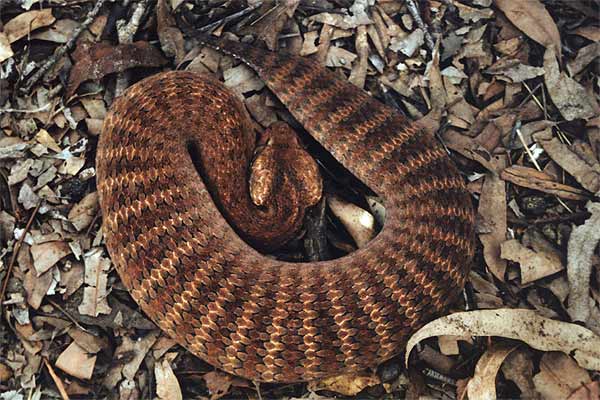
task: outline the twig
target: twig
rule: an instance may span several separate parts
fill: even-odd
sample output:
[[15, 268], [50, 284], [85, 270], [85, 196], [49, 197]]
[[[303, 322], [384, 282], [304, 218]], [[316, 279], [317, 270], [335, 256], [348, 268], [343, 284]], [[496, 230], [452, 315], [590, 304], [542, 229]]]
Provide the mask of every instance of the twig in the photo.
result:
[[420, 29], [423, 30], [427, 47], [433, 52], [435, 46], [434, 41], [431, 35], [427, 26], [424, 22], [421, 17], [419, 8], [415, 1], [416, 0], [406, 0], [406, 4], [412, 17], [415, 21]]
[[46, 358], [47, 357], [43, 357], [43, 359], [44, 363], [57, 387], [62, 399], [65, 400], [69, 400], [69, 396], [62, 381]]
[[246, 15], [258, 8], [262, 5], [262, 2], [257, 2], [255, 5], [249, 6], [242, 10], [233, 14], [229, 15], [210, 24], [204, 26], [196, 30], [198, 32], [207, 32], [211, 31], [219, 26], [219, 25], [227, 23], [238, 18]]
[[28, 81], [27, 85], [23, 89], [26, 93], [30, 92], [32, 87], [51, 69], [66, 52], [73, 48], [78, 38], [83, 31], [87, 29], [101, 9], [106, 0], [98, 0], [94, 6], [86, 16], [85, 20], [73, 31], [73, 34], [69, 41], [59, 48], [57, 50], [36, 72]]
[[508, 222], [512, 224], [524, 226], [529, 226], [531, 225], [536, 226], [548, 224], [563, 223], [568, 222], [581, 221], [586, 219], [590, 217], [591, 213], [587, 211], [579, 211], [571, 214], [549, 217], [534, 219], [531, 220], [508, 217]]
[[130, 19], [126, 24], [124, 20], [117, 20], [117, 31], [118, 35], [119, 43], [131, 43], [135, 34], [139, 28], [142, 18], [144, 15], [149, 2], [149, 0], [142, 0], [138, 3], [137, 3], [134, 11]]
[[36, 113], [41, 112], [46, 110], [50, 107], [50, 103], [47, 104], [41, 107], [34, 109], [16, 109], [10, 108], [0, 109], [0, 113]]
[[[119, 20], [116, 22], [118, 39], [120, 44], [132, 43], [135, 34], [139, 28], [141, 21], [149, 4], [149, 0], [140, 0], [135, 6], [135, 8], [128, 22], [124, 20]], [[118, 73], [115, 90], [115, 98], [121, 95], [129, 85], [129, 70]]]
[[57, 303], [50, 299], [46, 300], [53, 306], [63, 313], [73, 324], [81, 330], [85, 332], [89, 331], [85, 328], [71, 315], [62, 307]]
[[21, 236], [17, 242], [13, 250], [12, 256], [6, 274], [0, 293], [0, 310], [2, 310], [5, 295], [9, 280], [11, 276], [14, 265], [18, 254], [21, 248], [23, 242], [40, 207], [42, 202], [40, 200], [37, 205], [33, 211], [29, 219]]

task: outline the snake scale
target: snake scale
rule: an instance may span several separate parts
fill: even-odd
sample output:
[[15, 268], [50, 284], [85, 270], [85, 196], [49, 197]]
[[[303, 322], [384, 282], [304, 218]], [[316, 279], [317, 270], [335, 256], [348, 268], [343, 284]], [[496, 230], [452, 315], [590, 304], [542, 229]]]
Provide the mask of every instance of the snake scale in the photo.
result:
[[[308, 198], [299, 206], [276, 205], [258, 208], [250, 198], [247, 180], [253, 152], [244, 145], [252, 135], [248, 116], [241, 102], [216, 79], [189, 72], [164, 72], [138, 82], [115, 100], [105, 121], [97, 152], [97, 176], [107, 249], [123, 282], [143, 311], [165, 332], [193, 354], [227, 372], [261, 382], [300, 382], [372, 367], [402, 352], [409, 335], [428, 321], [445, 312], [463, 288], [474, 252], [473, 239], [474, 217], [470, 198], [462, 178], [446, 153], [431, 134], [410, 124], [398, 111], [383, 104], [311, 59], [262, 49], [232, 41], [205, 39], [206, 43], [251, 67], [295, 118], [341, 164], [383, 198], [387, 217], [382, 231], [367, 246], [336, 260], [306, 263], [289, 263], [264, 256], [239, 237], [245, 235], [252, 244], [253, 235], [274, 227], [276, 218], [286, 218], [289, 226], [295, 226], [315, 199]], [[308, 192], [321, 190], [313, 185], [299, 190], [285, 184], [295, 177], [276, 178], [275, 190]], [[288, 129], [280, 123], [271, 129], [273, 135], [283, 131], [279, 144], [286, 148]], [[290, 232], [280, 232], [267, 239], [264, 248], [290, 237]], [[299, 169], [312, 170], [311, 162], [301, 161]]]

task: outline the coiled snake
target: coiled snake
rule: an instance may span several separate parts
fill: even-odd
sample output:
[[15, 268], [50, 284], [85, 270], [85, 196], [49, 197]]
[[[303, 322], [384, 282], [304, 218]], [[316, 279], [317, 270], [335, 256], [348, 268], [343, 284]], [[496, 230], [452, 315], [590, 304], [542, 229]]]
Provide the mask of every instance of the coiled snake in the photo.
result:
[[[104, 124], [97, 151], [97, 175], [107, 248], [124, 284], [140, 307], [160, 328], [195, 355], [228, 372], [253, 380], [289, 382], [304, 381], [374, 366], [402, 352], [408, 336], [427, 321], [444, 312], [465, 284], [473, 252], [473, 210], [463, 180], [447, 155], [431, 134], [412, 126], [404, 117], [312, 60], [283, 53], [269, 52], [235, 42], [209, 40], [213, 46], [250, 66], [309, 133], [346, 168], [385, 200], [386, 220], [381, 233], [366, 246], [343, 258], [315, 263], [288, 263], [263, 256], [240, 237], [265, 250], [292, 237], [308, 206], [314, 204], [320, 192], [320, 184], [298, 184], [298, 174], [312, 174], [316, 168], [282, 124], [272, 127], [270, 141], [284, 153], [264, 160], [295, 159], [291, 173], [252, 171], [261, 155], [252, 163], [254, 141], [249, 118], [240, 101], [215, 79], [189, 72], [165, 72], [136, 83], [114, 102]], [[283, 193], [292, 198], [290, 206], [270, 194]], [[257, 189], [250, 197], [247, 176]]]

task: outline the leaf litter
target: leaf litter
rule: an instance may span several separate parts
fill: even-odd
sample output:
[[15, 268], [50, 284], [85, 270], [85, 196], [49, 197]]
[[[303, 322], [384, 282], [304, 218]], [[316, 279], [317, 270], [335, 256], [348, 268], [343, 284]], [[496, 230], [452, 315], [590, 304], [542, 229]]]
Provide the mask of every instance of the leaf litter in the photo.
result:
[[[338, 394], [358, 398], [406, 397], [461, 398], [506, 397], [591, 399], [599, 397], [600, 259], [597, 244], [600, 140], [598, 67], [598, 5], [593, 2], [481, 0], [351, 1], [344, 8], [331, 0], [270, 2], [210, 2], [202, 0], [167, 0], [116, 3], [98, 2], [0, 2], [0, 276], [4, 324], [0, 324], [0, 397], [9, 399], [42, 396], [116, 398], [331, 398]], [[288, 116], [254, 73], [225, 56], [199, 46], [180, 29], [178, 16], [191, 17], [198, 29], [211, 25], [219, 35], [255, 36], [271, 49], [283, 48], [315, 59], [437, 133], [468, 182], [477, 210], [477, 253], [463, 299], [456, 304], [452, 314], [427, 325], [412, 338], [407, 353], [412, 359], [407, 368], [398, 356], [375, 370], [298, 385], [257, 385], [212, 369], [167, 339], [143, 316], [125, 291], [104, 249], [95, 180], [95, 147], [107, 109], [121, 90], [140, 78], [162, 70], [179, 68], [220, 75], [244, 100], [258, 131]], [[325, 174], [327, 205], [314, 222], [320, 229], [309, 229], [276, 256], [299, 261], [311, 255], [307, 243], [328, 249], [321, 257], [339, 257], [367, 243], [385, 221], [384, 204], [316, 151], [316, 156]], [[419, 351], [409, 351], [420, 341]]]

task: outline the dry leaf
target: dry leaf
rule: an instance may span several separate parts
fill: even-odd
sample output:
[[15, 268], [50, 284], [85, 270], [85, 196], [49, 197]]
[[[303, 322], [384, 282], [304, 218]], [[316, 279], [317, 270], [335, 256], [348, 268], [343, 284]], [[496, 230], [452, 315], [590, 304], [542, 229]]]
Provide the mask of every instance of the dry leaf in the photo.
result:
[[340, 47], [334, 46], [330, 46], [326, 56], [326, 66], [331, 67], [343, 67], [351, 70], [352, 63], [357, 57], [357, 55], [351, 52]]
[[82, 301], [78, 308], [79, 313], [95, 317], [101, 314], [110, 314], [111, 309], [107, 301], [107, 295], [108, 271], [111, 265], [110, 259], [102, 256], [103, 250], [99, 248], [94, 248], [84, 255], [85, 268], [84, 281], [88, 286], [84, 288], [84, 293]]
[[552, 194], [565, 199], [574, 200], [585, 200], [587, 197], [585, 192], [579, 189], [563, 184], [556, 182], [554, 177], [533, 168], [525, 167], [517, 165], [513, 165], [503, 170], [500, 175], [501, 179], [510, 182], [519, 186], [534, 189], [546, 193]]
[[513, 83], [519, 83], [540, 76], [544, 74], [544, 69], [540, 67], [535, 67], [522, 64], [519, 60], [507, 58], [504, 58], [499, 60], [491, 66], [487, 68], [484, 72], [488, 74], [493, 75], [502, 80]]
[[162, 50], [168, 57], [175, 57], [175, 64], [179, 64], [182, 60], [185, 54], [184, 45], [184, 40], [183, 35], [177, 26], [173, 18], [170, 14], [170, 10], [166, 3], [166, 0], [159, 0], [156, 7], [157, 31]]
[[97, 356], [95, 355], [91, 355], [74, 341], [60, 354], [60, 355], [56, 361], [56, 366], [70, 375], [85, 380], [91, 379]]
[[553, 135], [551, 128], [533, 135], [535, 141], [539, 143], [548, 154], [557, 164], [571, 175], [586, 189], [593, 193], [598, 193], [600, 190], [600, 164], [597, 162], [590, 164], [583, 159], [568, 146], [560, 142], [560, 140]]
[[50, 269], [53, 266], [60, 260], [72, 252], [67, 243], [62, 241], [50, 241], [39, 244], [33, 244], [30, 249], [33, 259], [33, 263], [38, 276]]
[[392, 38], [389, 46], [390, 50], [398, 52], [399, 51], [408, 57], [412, 57], [417, 50], [424, 44], [425, 35], [422, 29], [417, 29], [411, 33], [407, 36], [402, 38], [394, 37]]
[[587, 322], [590, 316], [591, 312], [590, 284], [592, 273], [592, 266], [595, 248], [600, 240], [600, 203], [589, 202], [586, 207], [592, 215], [584, 224], [573, 229], [568, 244], [568, 267], [567, 269], [570, 289], [569, 298], [569, 306], [568, 310], [569, 314], [573, 320]]
[[156, 389], [157, 395], [160, 400], [179, 400], [183, 399], [179, 383], [171, 367], [170, 362], [178, 355], [175, 353], [171, 353], [165, 355], [161, 361], [155, 364], [154, 370], [156, 381]]
[[568, 400], [596, 400], [600, 398], [600, 382], [594, 381], [583, 385], [578, 389], [573, 392], [568, 398]]
[[[362, 12], [353, 13], [353, 16], [340, 14], [326, 13], [327, 12], [309, 16], [306, 21], [313, 21], [343, 29], [353, 29], [361, 25], [370, 25], [372, 22], [366, 14], [363, 7]], [[362, 2], [358, 2], [353, 3], [356, 4], [360, 7]]]
[[550, 48], [545, 51], [544, 58], [545, 83], [552, 101], [567, 121], [571, 121], [575, 119], [588, 119], [597, 116], [600, 112], [598, 105], [593, 99], [593, 97], [588, 95], [584, 87], [563, 72], [560, 71], [555, 52]]
[[367, 40], [367, 30], [366, 26], [362, 25], [358, 27], [356, 36], [355, 45], [358, 55], [358, 62], [354, 63], [350, 76], [348, 80], [356, 86], [362, 89], [364, 87], [366, 79], [368, 63], [369, 48]]
[[50, 289], [52, 285], [54, 275], [53, 270], [49, 270], [37, 276], [33, 269], [26, 272], [23, 284], [27, 295], [27, 302], [32, 308], [37, 310], [40, 306], [43, 299]]
[[58, 43], [66, 43], [71, 37], [73, 33], [79, 25], [80, 23], [76, 21], [69, 19], [60, 19], [55, 23], [47, 29], [38, 32], [32, 35], [32, 38], [39, 40], [43, 40], [50, 41]]
[[279, 1], [274, 4], [266, 2], [264, 5], [262, 18], [248, 30], [255, 34], [258, 38], [264, 42], [269, 50], [274, 51], [277, 49], [280, 34], [288, 22], [293, 16], [300, 1], [298, 0], [282, 0], [284, 1]]
[[45, 129], [41, 129], [36, 135], [34, 139], [39, 143], [52, 150], [55, 152], [60, 153], [62, 150], [58, 144], [56, 142]]
[[568, 68], [571, 76], [577, 75], [589, 65], [593, 61], [600, 55], [600, 42], [596, 42], [579, 49], [576, 58], [568, 63]]
[[213, 371], [203, 375], [203, 379], [205, 380], [207, 388], [211, 396], [211, 400], [216, 400], [222, 397], [228, 393], [233, 381], [233, 377], [230, 375], [220, 371]]
[[223, 74], [225, 86], [240, 94], [241, 94], [253, 91], [257, 91], [263, 88], [265, 84], [250, 68], [243, 64], [241, 64], [233, 68], [226, 70]]
[[510, 354], [502, 365], [502, 371], [506, 379], [511, 380], [517, 385], [521, 393], [521, 398], [536, 400], [540, 397], [535, 389], [533, 381], [533, 364], [531, 352], [529, 349], [520, 348]]
[[7, 36], [5, 32], [0, 31], [0, 63], [12, 57], [14, 54], [11, 47]]
[[97, 80], [111, 73], [120, 72], [135, 67], [156, 67], [161, 66], [167, 63], [159, 50], [152, 46], [147, 42], [140, 41], [129, 44], [121, 44], [114, 46], [104, 43], [90, 44], [86, 43], [79, 45], [73, 55], [75, 60], [75, 64], [71, 70], [67, 87], [66, 98], [71, 97], [82, 82], [89, 80]]
[[588, 372], [583, 369], [574, 362], [572, 358], [562, 353], [557, 352], [544, 354], [540, 362], [540, 371], [533, 379], [536, 389], [542, 395], [543, 399], [552, 400], [558, 400], [565, 399], [582, 385], [591, 382]]
[[122, 338], [122, 342], [117, 348], [114, 355], [114, 360], [126, 359], [128, 362], [114, 364], [106, 374], [103, 383], [106, 388], [113, 389], [122, 378], [125, 378], [132, 381], [134, 380], [137, 372], [146, 355], [157, 339], [159, 335], [159, 331], [153, 331], [142, 337], [135, 339], [125, 336]]
[[[500, 253], [501, 244], [506, 240], [507, 224], [506, 191], [506, 185], [495, 172], [486, 173], [479, 204], [478, 213], [485, 222], [490, 231], [480, 233], [479, 237], [483, 245], [483, 252], [486, 263], [491, 272], [499, 279], [503, 281], [506, 268], [506, 261], [501, 258]], [[495, 167], [502, 169], [505, 163], [505, 157], [499, 157], [493, 160]]]
[[585, 328], [575, 324], [554, 320], [539, 316], [534, 310], [520, 309], [497, 309], [495, 310], [481, 310], [455, 313], [430, 322], [413, 334], [408, 343], [404, 362], [408, 365], [408, 359], [411, 351], [418, 342], [430, 337], [444, 335], [498, 336], [523, 341], [534, 348], [543, 351], [561, 351], [567, 354], [571, 354], [584, 369], [600, 370], [600, 336]]
[[492, 400], [496, 399], [496, 377], [505, 358], [517, 347], [513, 345], [501, 344], [494, 344], [486, 350], [477, 363], [474, 375], [469, 381], [467, 385], [467, 392], [470, 399], [488, 399]]
[[575, 34], [584, 37], [592, 41], [596, 42], [600, 41], [600, 27], [592, 25], [585, 25], [579, 27], [572, 32]]
[[379, 377], [370, 375], [345, 374], [323, 379], [324, 380], [308, 382], [308, 391], [313, 391], [326, 390], [335, 392], [347, 396], [354, 396], [356, 395], [366, 388], [377, 385], [381, 383]]
[[92, 192], [87, 195], [71, 209], [68, 215], [69, 220], [78, 231], [81, 231], [89, 226], [98, 212], [99, 207], [98, 200], [98, 192]]
[[51, 7], [43, 10], [35, 10], [19, 14], [4, 25], [4, 32], [10, 44], [26, 36], [31, 32], [39, 28], [52, 24], [55, 20]]
[[556, 273], [564, 269], [561, 260], [561, 254], [557, 251], [551, 251], [540, 247], [532, 249], [525, 246], [515, 239], [511, 239], [501, 244], [501, 257], [505, 259], [519, 263], [521, 268], [521, 283], [525, 285], [534, 281]]
[[494, 0], [495, 5], [501, 10], [512, 23], [529, 37], [547, 48], [553, 48], [556, 53], [560, 55], [561, 49], [561, 38], [557, 27], [554, 21], [542, 3], [538, 0], [515, 1], [513, 0]]
[[334, 214], [341, 222], [352, 237], [359, 248], [365, 246], [375, 235], [375, 219], [369, 212], [351, 203], [345, 201], [333, 195], [327, 197], [327, 203]]

